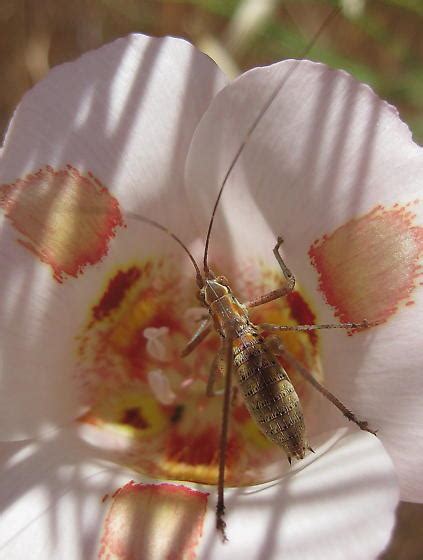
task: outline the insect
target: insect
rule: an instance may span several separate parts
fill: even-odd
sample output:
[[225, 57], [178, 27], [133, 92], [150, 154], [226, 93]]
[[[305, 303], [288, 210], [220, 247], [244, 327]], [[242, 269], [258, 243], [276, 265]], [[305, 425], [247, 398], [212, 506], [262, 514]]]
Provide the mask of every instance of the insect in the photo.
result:
[[[260, 120], [281, 90], [283, 84], [279, 84], [272, 93], [248, 131], [221, 184], [212, 212], [206, 236], [202, 271], [188, 248], [180, 238], [160, 223], [137, 213], [127, 212], [127, 216], [144, 222], [162, 231], [176, 241], [185, 252], [194, 266], [199, 300], [207, 311], [207, 315], [182, 352], [182, 356], [188, 356], [214, 329], [221, 338], [221, 346], [212, 365], [207, 386], [207, 395], [213, 396], [215, 378], [220, 363], [224, 364], [223, 370], [225, 380], [219, 454], [218, 483], [218, 498], [216, 508], [216, 526], [225, 542], [226, 539], [224, 512], [225, 465], [232, 391], [232, 376], [236, 376], [238, 388], [251, 415], [265, 436], [284, 450], [290, 463], [293, 458], [302, 460], [308, 451], [314, 452], [308, 442], [300, 400], [286, 372], [276, 357], [281, 356], [350, 420], [363, 430], [375, 434], [366, 421], [359, 419], [313, 377], [311, 373], [286, 350], [278, 338], [270, 334], [282, 331], [306, 331], [335, 328], [356, 329], [371, 326], [368, 321], [332, 324], [290, 326], [269, 324], [255, 325], [250, 319], [248, 310], [285, 296], [295, 288], [295, 277], [283, 260], [280, 250], [283, 240], [279, 236], [273, 251], [284, 278], [284, 284], [279, 288], [246, 303], [241, 303], [234, 294], [227, 279], [223, 276], [216, 276], [208, 262], [209, 247], [214, 220], [221, 197], [229, 176], [250, 136]], [[328, 21], [327, 19], [318, 32], [316, 38]], [[337, 11], [330, 13], [330, 20]]]

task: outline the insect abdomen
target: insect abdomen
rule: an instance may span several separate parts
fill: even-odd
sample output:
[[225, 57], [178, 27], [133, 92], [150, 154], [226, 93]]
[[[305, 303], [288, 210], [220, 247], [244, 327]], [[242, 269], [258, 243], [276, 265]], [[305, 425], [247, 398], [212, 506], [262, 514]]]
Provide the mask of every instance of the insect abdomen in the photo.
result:
[[287, 374], [271, 351], [267, 348], [263, 339], [248, 332], [234, 341], [234, 365], [238, 375], [238, 383], [245, 400], [246, 405], [261, 431], [273, 442], [284, 449], [289, 457], [303, 458], [307, 446], [305, 435], [304, 417], [299, 399]]

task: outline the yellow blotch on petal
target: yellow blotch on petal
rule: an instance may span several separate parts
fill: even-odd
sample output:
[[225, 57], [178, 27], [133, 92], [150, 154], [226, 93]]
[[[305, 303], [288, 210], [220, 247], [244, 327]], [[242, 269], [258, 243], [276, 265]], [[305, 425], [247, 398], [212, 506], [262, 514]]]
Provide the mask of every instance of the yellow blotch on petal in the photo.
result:
[[196, 556], [196, 549], [202, 533], [207, 504], [208, 494], [184, 487], [166, 483], [155, 485], [136, 484], [132, 481], [113, 494], [113, 500], [104, 522], [98, 556], [99, 560], [122, 560], [135, 559], [162, 560], [166, 559], [179, 560], [194, 560]]

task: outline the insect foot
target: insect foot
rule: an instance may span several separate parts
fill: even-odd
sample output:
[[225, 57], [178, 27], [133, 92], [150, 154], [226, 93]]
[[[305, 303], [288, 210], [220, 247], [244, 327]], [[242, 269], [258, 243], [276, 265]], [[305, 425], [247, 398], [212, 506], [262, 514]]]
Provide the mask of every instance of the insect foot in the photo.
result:
[[355, 423], [361, 430], [366, 431], [376, 436], [377, 436], [377, 434], [378, 430], [372, 430], [369, 426], [368, 421], [358, 420], [356, 417], [352, 412], [348, 411], [343, 414], [347, 419]]
[[218, 504], [216, 510], [216, 528], [221, 535], [222, 541], [224, 543], [228, 541], [228, 537], [227, 537], [225, 529], [226, 529], [226, 523], [224, 520], [225, 507], [221, 504]]

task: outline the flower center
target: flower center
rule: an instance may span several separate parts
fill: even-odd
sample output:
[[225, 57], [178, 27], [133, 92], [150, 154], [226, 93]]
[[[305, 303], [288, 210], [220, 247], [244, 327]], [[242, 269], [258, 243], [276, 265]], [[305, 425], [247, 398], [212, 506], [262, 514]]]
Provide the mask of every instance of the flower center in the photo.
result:
[[[204, 483], [215, 483], [217, 479], [223, 396], [206, 397], [206, 388], [212, 364], [220, 345], [219, 336], [213, 332], [184, 359], [180, 354], [208, 311], [199, 307], [193, 282], [186, 281], [175, 274], [176, 267], [172, 267], [159, 260], [151, 260], [140, 265], [131, 265], [116, 272], [91, 310], [83, 331], [78, 338], [78, 376], [89, 410], [81, 419], [82, 433], [87, 425], [98, 435], [98, 445], [102, 446], [109, 436], [116, 448], [116, 461], [152, 477], [187, 480]], [[253, 484], [274, 478], [281, 474], [281, 464], [287, 463], [283, 451], [267, 440], [255, 424], [239, 394], [235, 393], [232, 402], [226, 466], [226, 482], [230, 485]], [[251, 310], [250, 318], [255, 324], [270, 323], [289, 325], [313, 323], [315, 318], [303, 296], [297, 290], [287, 297]], [[284, 346], [319, 377], [320, 373], [316, 333], [290, 333], [281, 334]], [[279, 270], [264, 271], [252, 281], [245, 274], [234, 288], [235, 295], [248, 299], [275, 288], [281, 281]], [[305, 408], [309, 399], [307, 389], [294, 371], [286, 367]], [[223, 374], [216, 381], [216, 392], [223, 387]]]

